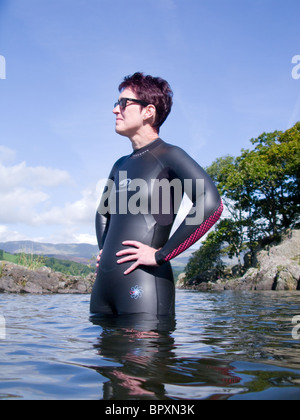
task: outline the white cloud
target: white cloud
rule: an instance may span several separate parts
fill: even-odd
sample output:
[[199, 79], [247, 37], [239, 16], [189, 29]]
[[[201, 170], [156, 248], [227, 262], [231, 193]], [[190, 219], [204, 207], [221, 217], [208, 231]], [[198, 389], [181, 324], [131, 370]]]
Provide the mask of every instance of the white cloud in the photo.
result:
[[74, 202], [70, 203], [66, 203], [64, 207], [53, 206], [50, 210], [40, 214], [38, 218], [38, 224], [73, 226], [86, 225], [90, 225], [94, 220], [99, 198], [103, 189], [103, 180], [100, 180], [96, 186], [92, 186], [87, 188], [81, 192], [81, 198]]
[[7, 146], [1, 146], [0, 144], [0, 163], [10, 163], [14, 161], [16, 156], [16, 152], [11, 149], [6, 147]]
[[53, 189], [62, 185], [66, 185], [71, 182], [71, 177], [66, 171], [39, 166], [35, 167], [30, 167], [24, 162], [16, 164], [11, 164], [15, 159], [16, 155], [14, 151], [4, 146], [0, 146], [0, 195], [1, 199], [0, 214], [0, 223], [10, 224], [23, 223], [29, 225], [36, 225], [39, 221], [39, 215], [40, 205], [43, 205], [50, 200], [49, 189]]
[[39, 167], [28, 167], [25, 161], [21, 163], [13, 166], [6, 166], [0, 163], [0, 194], [4, 191], [26, 186], [26, 187], [31, 189], [43, 187], [57, 187], [57, 186], [70, 181], [70, 175], [65, 171], [49, 168], [39, 166]]
[[9, 230], [8, 226], [0, 225], [0, 242], [17, 241], [21, 240], [25, 240], [27, 239], [25, 236], [14, 230]]
[[[94, 224], [94, 218], [100, 195], [104, 186], [104, 180], [99, 181], [98, 184], [85, 188], [82, 192], [78, 191], [78, 200], [67, 201], [69, 189], [72, 184], [72, 180], [68, 172], [59, 169], [47, 168], [42, 166], [30, 167], [26, 162], [16, 163], [16, 152], [6, 147], [0, 145], [0, 195], [1, 199], [0, 214], [0, 241], [22, 240], [27, 239], [36, 240], [44, 242], [82, 242], [95, 243]], [[60, 186], [60, 193], [56, 188]]]
[[23, 188], [16, 188], [9, 191], [1, 194], [0, 218], [0, 222], [10, 224], [20, 223], [24, 223], [28, 225], [33, 225], [36, 223], [37, 215], [37, 211], [36, 207], [47, 200], [49, 196], [41, 191], [36, 191]]
[[97, 245], [97, 243], [96, 234], [91, 234], [83, 233], [81, 234], [76, 234], [72, 237], [74, 237], [73, 243], [86, 243], [90, 244]]
[[[34, 236], [32, 240], [39, 242], [48, 243], [86, 243], [96, 245], [97, 241], [95, 232], [94, 223], [92, 223], [89, 229], [85, 226], [60, 226], [57, 228], [51, 229], [51, 233], [43, 237], [38, 237]], [[0, 239], [1, 242], [1, 236]]]

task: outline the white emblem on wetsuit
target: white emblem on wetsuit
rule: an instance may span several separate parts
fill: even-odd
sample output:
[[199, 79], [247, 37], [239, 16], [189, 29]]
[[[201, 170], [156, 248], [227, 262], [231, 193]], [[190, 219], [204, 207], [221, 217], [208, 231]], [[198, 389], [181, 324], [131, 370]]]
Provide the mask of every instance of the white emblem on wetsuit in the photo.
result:
[[128, 178], [129, 179], [126, 179], [122, 180], [119, 184], [119, 188], [120, 190], [127, 189], [130, 184], [132, 181], [132, 180]]
[[141, 298], [144, 292], [142, 288], [140, 286], [136, 285], [137, 286], [132, 287], [130, 293], [132, 299], [137, 299]]

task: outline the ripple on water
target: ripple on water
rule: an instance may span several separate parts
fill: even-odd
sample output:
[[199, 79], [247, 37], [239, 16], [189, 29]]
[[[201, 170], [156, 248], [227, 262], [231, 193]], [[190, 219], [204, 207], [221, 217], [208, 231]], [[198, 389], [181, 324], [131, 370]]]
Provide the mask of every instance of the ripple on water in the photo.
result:
[[292, 318], [300, 314], [299, 293], [283, 292], [236, 292], [206, 293], [177, 291], [176, 319], [170, 320], [146, 317], [110, 317], [89, 321], [89, 296], [60, 295], [42, 296], [0, 295], [0, 314], [6, 318], [6, 340], [0, 340], [0, 399], [151, 399], [155, 400], [166, 399], [300, 399], [300, 341], [292, 338]]

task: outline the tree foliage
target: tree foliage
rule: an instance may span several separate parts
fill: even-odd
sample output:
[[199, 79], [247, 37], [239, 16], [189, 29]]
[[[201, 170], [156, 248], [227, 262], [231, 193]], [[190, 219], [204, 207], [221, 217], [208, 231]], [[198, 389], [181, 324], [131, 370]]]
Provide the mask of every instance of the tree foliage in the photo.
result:
[[250, 140], [253, 146], [252, 150], [242, 150], [240, 156], [236, 157], [228, 156], [217, 159], [207, 170], [219, 189], [226, 207], [227, 215], [218, 225], [213, 235], [209, 236], [202, 246], [204, 249], [195, 254], [187, 268], [187, 274], [196, 273], [197, 269], [190, 270], [191, 266], [198, 267], [198, 273], [206, 270], [207, 264], [201, 261], [202, 254], [211, 250], [211, 267], [214, 266], [213, 260], [216, 256], [216, 250], [219, 246], [220, 254], [225, 253], [230, 257], [240, 258], [242, 252], [246, 249], [254, 250], [259, 242], [268, 237], [278, 238], [284, 230], [295, 227], [299, 222], [300, 210], [300, 121], [295, 126], [284, 132], [276, 131], [272, 133], [264, 133], [257, 138]]
[[[218, 232], [211, 232], [208, 236], [206, 241], [200, 249], [194, 253], [192, 258], [189, 261], [187, 265], [185, 270], [188, 278], [192, 278], [198, 275], [199, 273], [210, 270], [215, 269], [220, 272], [224, 269], [224, 264], [221, 258], [221, 242], [217, 238]], [[201, 269], [199, 270], [200, 265]]]

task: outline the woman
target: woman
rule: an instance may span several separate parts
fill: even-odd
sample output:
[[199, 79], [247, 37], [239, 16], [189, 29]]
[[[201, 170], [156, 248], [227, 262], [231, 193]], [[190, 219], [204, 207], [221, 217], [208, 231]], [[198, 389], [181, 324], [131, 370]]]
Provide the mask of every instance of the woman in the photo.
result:
[[[173, 94], [168, 83], [162, 79], [137, 73], [132, 76], [126, 77], [119, 87], [120, 97], [113, 110], [116, 117], [116, 132], [130, 139], [133, 149], [133, 153], [118, 160], [113, 167], [96, 215], [96, 230], [100, 253], [97, 277], [92, 293], [90, 309], [92, 314], [122, 314], [145, 313], [156, 315], [174, 315], [175, 289], [171, 266], [169, 261], [187, 249], [201, 238], [220, 218], [223, 207], [218, 191], [210, 178], [202, 168], [180, 148], [165, 143], [159, 136], [159, 130], [171, 111]], [[193, 211], [183, 222], [170, 239], [169, 237], [184, 192], [193, 201]]]

